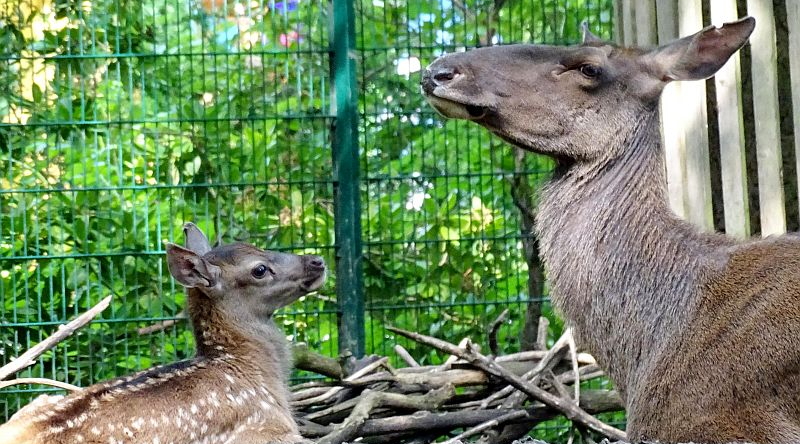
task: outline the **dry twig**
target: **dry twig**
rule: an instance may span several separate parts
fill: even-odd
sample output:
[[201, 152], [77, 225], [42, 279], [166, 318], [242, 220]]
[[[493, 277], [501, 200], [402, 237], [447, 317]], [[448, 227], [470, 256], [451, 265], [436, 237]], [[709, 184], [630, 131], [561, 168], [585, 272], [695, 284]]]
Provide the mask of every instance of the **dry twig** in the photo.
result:
[[420, 367], [419, 363], [418, 363], [402, 345], [397, 344], [393, 347], [395, 351], [402, 360], [411, 367]]
[[528, 416], [526, 411], [520, 410], [516, 410], [495, 418], [484, 422], [477, 426], [473, 427], [450, 439], [441, 444], [456, 444], [460, 443], [462, 439], [470, 437], [496, 426], [501, 425], [507, 422]]
[[185, 312], [183, 310], [176, 314], [174, 319], [168, 319], [137, 329], [137, 334], [142, 335], [146, 335], [162, 331], [175, 325], [179, 322], [186, 321], [187, 317]]
[[622, 431], [601, 422], [583, 410], [571, 400], [560, 398], [524, 380], [472, 349], [470, 343], [463, 349], [441, 340], [427, 336], [393, 327], [387, 327], [388, 330], [440, 350], [462, 358], [493, 375], [503, 378], [514, 387], [565, 415], [568, 419], [583, 425], [612, 439], [621, 440], [626, 440], [626, 434]]
[[490, 326], [488, 337], [488, 341], [490, 352], [495, 356], [499, 354], [499, 351], [497, 339], [497, 334], [500, 327], [506, 319], [509, 313], [509, 309], [504, 309], [501, 313], [492, 323]]
[[392, 393], [368, 391], [355, 406], [349, 416], [329, 434], [319, 440], [317, 444], [336, 444], [354, 439], [372, 411], [380, 407], [392, 407], [420, 411], [437, 409], [444, 401], [452, 396], [454, 392], [453, 386], [449, 385], [422, 395], [411, 396]]
[[[325, 393], [315, 397], [301, 400], [294, 403], [295, 407], [298, 407], [320, 403], [329, 399], [345, 387], [340, 386], [329, 388]], [[367, 374], [384, 365], [388, 362], [388, 358], [383, 357], [344, 379], [344, 381], [353, 381]]]
[[45, 378], [19, 378], [11, 380], [5, 381], [0, 381], [0, 389], [1, 389], [15, 385], [25, 384], [44, 385], [56, 387], [69, 391], [79, 391], [83, 388], [67, 383]]
[[0, 368], [0, 380], [3, 380], [31, 365], [35, 364], [35, 359], [68, 337], [78, 329], [90, 322], [94, 317], [107, 308], [110, 303], [112, 296], [108, 296], [97, 304], [73, 320], [64, 325], [60, 325], [56, 332], [18, 357], [12, 360], [7, 364]]

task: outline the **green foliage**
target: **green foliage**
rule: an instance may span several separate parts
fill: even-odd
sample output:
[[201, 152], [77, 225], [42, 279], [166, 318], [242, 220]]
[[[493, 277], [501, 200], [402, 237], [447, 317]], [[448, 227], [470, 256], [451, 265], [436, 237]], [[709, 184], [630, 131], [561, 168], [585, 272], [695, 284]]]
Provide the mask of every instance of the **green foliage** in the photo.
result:
[[[192, 355], [193, 340], [182, 322], [151, 335], [138, 335], [137, 328], [172, 319], [183, 309], [185, 295], [170, 279], [163, 258], [164, 241], [182, 241], [180, 225], [189, 219], [225, 241], [244, 240], [263, 247], [321, 254], [334, 265], [333, 168], [330, 148], [334, 121], [329, 25], [331, 4], [318, 0], [233, 2], [216, 0], [164, 1], [96, 0], [88, 3], [57, 0], [0, 1], [0, 60], [0, 330], [0, 364], [47, 336], [59, 325], [111, 293], [115, 301], [102, 318], [42, 357], [25, 375], [47, 377], [82, 385]], [[422, 363], [440, 362], [442, 357], [394, 337], [382, 328], [389, 323], [457, 342], [466, 335], [484, 343], [488, 324], [506, 307], [512, 307], [511, 320], [498, 333], [503, 352], [515, 351], [528, 298], [518, 216], [509, 189], [516, 169], [512, 150], [474, 125], [440, 120], [425, 103], [418, 89], [418, 71], [442, 53], [482, 44], [527, 41], [555, 43], [579, 40], [579, 23], [586, 18], [597, 35], [611, 37], [611, 0], [510, 0], [494, 11], [495, 0], [441, 1], [365, 0], [356, 4], [364, 260], [368, 352], [389, 354], [394, 343], [404, 343]], [[322, 353], [337, 355], [335, 275], [318, 296], [305, 298], [285, 311], [280, 319], [288, 335]], [[3, 392], [0, 417], [10, 414], [38, 391], [33, 387]], [[528, 155], [522, 173], [535, 184], [547, 176], [549, 161]], [[557, 333], [561, 325], [546, 305]]]

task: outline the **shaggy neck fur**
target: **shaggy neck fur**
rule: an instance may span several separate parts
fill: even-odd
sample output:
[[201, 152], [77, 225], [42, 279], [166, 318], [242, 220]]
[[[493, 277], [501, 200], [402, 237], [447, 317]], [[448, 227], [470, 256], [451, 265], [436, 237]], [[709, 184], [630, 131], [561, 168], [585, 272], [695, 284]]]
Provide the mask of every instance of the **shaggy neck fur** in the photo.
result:
[[615, 158], [603, 161], [577, 162], [553, 178], [542, 192], [536, 226], [549, 279], [553, 301], [572, 323], [577, 337], [608, 371], [623, 396], [633, 391], [649, 370], [644, 366], [670, 342], [672, 332], [680, 332], [695, 309], [694, 302], [701, 286], [722, 262], [718, 247], [734, 242], [720, 235], [704, 234], [676, 217], [669, 209], [662, 152], [657, 124], [659, 114], [654, 110], [641, 113], [629, 133], [620, 133], [609, 151], [618, 153]]
[[286, 387], [291, 364], [291, 355], [288, 342], [285, 336], [272, 319], [260, 322], [231, 319], [208, 300], [208, 296], [193, 288], [188, 290], [188, 307], [190, 319], [200, 320], [192, 324], [197, 345], [197, 360], [222, 360], [228, 363], [235, 375], [230, 375], [257, 386], [264, 385], [272, 392], [285, 410], [289, 412], [286, 394]]

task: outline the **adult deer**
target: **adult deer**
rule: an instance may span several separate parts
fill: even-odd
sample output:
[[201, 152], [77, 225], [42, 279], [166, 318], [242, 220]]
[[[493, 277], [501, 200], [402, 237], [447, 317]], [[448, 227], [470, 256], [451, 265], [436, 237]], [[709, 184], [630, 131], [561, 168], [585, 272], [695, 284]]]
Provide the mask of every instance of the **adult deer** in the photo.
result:
[[582, 344], [593, 353], [620, 390], [627, 407], [630, 440], [784, 443], [800, 441], [800, 237], [788, 235], [741, 242], [722, 234], [704, 233], [675, 216], [668, 206], [662, 148], [660, 144], [658, 103], [663, 87], [671, 81], [704, 79], [713, 75], [746, 41], [756, 25], [752, 17], [710, 28], [655, 49], [623, 48], [604, 42], [585, 31], [583, 45], [571, 47], [513, 45], [482, 48], [441, 57], [425, 70], [421, 83], [428, 100], [443, 116], [474, 121], [515, 146], [554, 158], [558, 162], [553, 177], [541, 191], [536, 228], [555, 304], [565, 314]]
[[0, 444], [44, 444], [107, 443], [176, 444], [184, 443], [233, 444], [293, 443], [303, 441], [289, 407], [287, 381], [291, 358], [286, 338], [272, 320], [274, 311], [321, 287], [326, 277], [325, 262], [319, 257], [265, 251], [241, 242], [211, 248], [205, 235], [193, 224], [185, 224], [186, 248], [171, 244], [166, 245], [170, 273], [188, 290], [187, 307], [197, 345], [197, 353], [193, 359], [147, 370], [132, 375], [91, 386], [62, 399], [45, 398], [24, 408], [0, 429]]

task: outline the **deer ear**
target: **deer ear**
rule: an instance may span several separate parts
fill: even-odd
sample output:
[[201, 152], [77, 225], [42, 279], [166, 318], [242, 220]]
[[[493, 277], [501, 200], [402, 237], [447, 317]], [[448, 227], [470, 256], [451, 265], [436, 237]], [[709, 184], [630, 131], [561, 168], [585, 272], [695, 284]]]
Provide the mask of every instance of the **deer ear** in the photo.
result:
[[184, 234], [186, 241], [186, 247], [201, 256], [205, 255], [211, 248], [208, 238], [203, 233], [196, 225], [190, 222], [186, 222], [183, 227]]
[[755, 27], [755, 19], [751, 17], [746, 17], [737, 21], [725, 24], [719, 28], [712, 26], [707, 27], [695, 34], [657, 48], [646, 55], [654, 59], [650, 62], [656, 65], [656, 73], [661, 76], [661, 81], [682, 80], [698, 80], [705, 79], [715, 74], [727, 61], [730, 57], [744, 45]]
[[188, 288], [199, 287], [205, 287], [209, 288], [217, 285], [221, 271], [219, 267], [208, 262], [195, 252], [171, 243], [167, 243], [166, 249], [168, 266], [171, 275], [182, 285]]
[[591, 32], [589, 28], [588, 21], [584, 20], [581, 24], [582, 38], [582, 42], [584, 45], [594, 43], [603, 43], [603, 40], [598, 37]]

